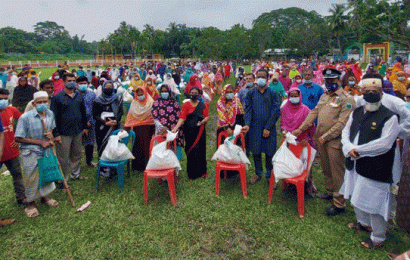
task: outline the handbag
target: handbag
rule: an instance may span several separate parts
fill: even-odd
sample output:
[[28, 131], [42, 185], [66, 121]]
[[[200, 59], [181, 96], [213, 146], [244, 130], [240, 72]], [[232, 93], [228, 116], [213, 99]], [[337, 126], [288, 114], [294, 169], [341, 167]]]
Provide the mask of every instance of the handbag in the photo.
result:
[[64, 179], [59, 169], [57, 158], [51, 151], [50, 147], [44, 153], [43, 157], [42, 157], [38, 159], [39, 181], [39, 187], [41, 188], [53, 182], [60, 181], [64, 181]]

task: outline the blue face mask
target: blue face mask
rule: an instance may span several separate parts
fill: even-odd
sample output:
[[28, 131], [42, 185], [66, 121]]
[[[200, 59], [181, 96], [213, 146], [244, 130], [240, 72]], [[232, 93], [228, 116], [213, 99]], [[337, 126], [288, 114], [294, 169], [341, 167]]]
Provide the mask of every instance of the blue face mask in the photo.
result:
[[50, 104], [47, 103], [45, 104], [40, 104], [36, 105], [36, 110], [40, 113], [44, 112], [48, 109], [48, 105]]
[[9, 105], [9, 101], [6, 99], [2, 99], [4, 100], [0, 100], [0, 109], [4, 109]]
[[231, 100], [234, 98], [234, 93], [230, 93], [226, 94], [226, 99]]
[[257, 81], [257, 83], [259, 87], [263, 87], [266, 86], [266, 79], [264, 78], [258, 78]]
[[340, 86], [336, 83], [325, 83], [326, 89], [330, 92], [337, 90], [337, 88]]
[[84, 85], [79, 85], [78, 89], [80, 90], [78, 91], [85, 92], [86, 92], [88, 87], [86, 84], [82, 84]]
[[161, 93], [161, 98], [164, 99], [168, 99], [169, 97], [169, 93], [168, 92], [165, 92]]
[[76, 88], [76, 83], [74, 82], [68, 82], [66, 85], [67, 89], [70, 89], [71, 90]]
[[249, 82], [246, 84], [247, 87], [251, 87], [255, 84], [250, 82]]
[[305, 84], [309, 84], [307, 85], [312, 84], [312, 80], [305, 80]]
[[143, 101], [145, 99], [145, 95], [140, 96], [136, 97], [141, 101]]

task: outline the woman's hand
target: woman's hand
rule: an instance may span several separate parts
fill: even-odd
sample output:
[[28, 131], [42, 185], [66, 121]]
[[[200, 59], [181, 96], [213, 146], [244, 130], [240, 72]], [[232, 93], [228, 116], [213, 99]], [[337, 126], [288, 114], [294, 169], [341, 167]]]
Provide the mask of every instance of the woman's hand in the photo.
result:
[[308, 143], [308, 139], [305, 139], [301, 141], [300, 144], [304, 147], [306, 147]]
[[171, 132], [173, 133], [177, 133], [178, 132], [178, 128], [176, 126], [174, 129], [173, 128]]
[[166, 134], [168, 130], [168, 128], [167, 127], [163, 127], [160, 131], [162, 134]]
[[233, 134], [233, 130], [231, 128], [227, 128], [227, 131], [226, 129], [228, 136], [232, 136]]

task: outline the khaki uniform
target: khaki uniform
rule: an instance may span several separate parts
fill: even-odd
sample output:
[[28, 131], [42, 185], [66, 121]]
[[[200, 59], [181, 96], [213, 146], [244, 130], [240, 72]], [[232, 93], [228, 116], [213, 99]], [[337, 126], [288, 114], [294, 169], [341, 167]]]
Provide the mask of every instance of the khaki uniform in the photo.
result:
[[[342, 131], [348, 119], [351, 112], [355, 109], [356, 105], [353, 97], [348, 94], [341, 88], [340, 88], [330, 95], [327, 93], [322, 95], [317, 105], [309, 114], [302, 125], [299, 128], [303, 131], [307, 130], [314, 122], [317, 118], [318, 122], [315, 134], [316, 144], [319, 155], [324, 176], [324, 183], [328, 194], [333, 196], [334, 204], [336, 207], [341, 208], [345, 207], [344, 197], [339, 192], [344, 180], [345, 167], [344, 156], [342, 151], [341, 136]], [[318, 139], [322, 137], [325, 141], [325, 145], [321, 145]]]

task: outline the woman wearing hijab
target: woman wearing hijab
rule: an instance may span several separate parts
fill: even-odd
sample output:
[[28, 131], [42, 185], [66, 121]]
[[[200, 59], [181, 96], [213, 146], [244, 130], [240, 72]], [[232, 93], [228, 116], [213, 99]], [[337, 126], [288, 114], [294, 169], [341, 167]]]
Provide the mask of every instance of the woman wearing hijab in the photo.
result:
[[[288, 93], [288, 98], [287, 102], [283, 107], [281, 111], [281, 120], [280, 127], [284, 137], [288, 131], [291, 133], [300, 127], [310, 112], [310, 110], [307, 106], [302, 103], [302, 96], [300, 91], [297, 87], [295, 88], [291, 88]], [[310, 128], [300, 134], [297, 138], [297, 142], [305, 146], [309, 143], [312, 147], [316, 147], [315, 146], [314, 138], [315, 128], [313, 124]], [[307, 193], [311, 195], [315, 193], [317, 189], [312, 179], [312, 174], [310, 173], [307, 180]]]
[[185, 74], [183, 76], [183, 81], [184, 83], [188, 83], [189, 82], [192, 75], [194, 75], [194, 74], [191, 67], [188, 67], [186, 70]]
[[169, 72], [165, 74], [163, 85], [167, 85], [171, 90], [173, 92], [173, 96], [175, 96], [178, 101], [180, 93], [177, 85], [172, 77], [171, 73]]
[[346, 85], [343, 84], [344, 90], [349, 94], [354, 97], [359, 96], [363, 95], [362, 94], [358, 85], [356, 79], [353, 74], [352, 76], [349, 77], [346, 82]]
[[95, 128], [96, 140], [99, 158], [101, 156], [107, 144], [109, 137], [114, 131], [120, 127], [121, 118], [123, 114], [123, 109], [122, 100], [118, 96], [114, 94], [114, 89], [112, 81], [105, 81], [102, 87], [102, 94], [95, 99], [93, 103], [92, 111], [95, 122]]
[[353, 78], [356, 84], [357, 82], [357, 80], [354, 74], [352, 69], [350, 68], [348, 68], [346, 73], [345, 74], [342, 78], [342, 87], [345, 88], [347, 86], [349, 86], [349, 82], [352, 80], [349, 78], [353, 77]]
[[389, 94], [395, 96], [396, 96], [393, 90], [393, 85], [390, 81], [386, 80], [383, 80], [382, 87], [384, 93]]
[[132, 79], [130, 83], [130, 87], [132, 92], [136, 90], [136, 88], [140, 86], [144, 86], [145, 84], [143, 80], [142, 81], [141, 77], [139, 73], [136, 73]]
[[207, 176], [206, 147], [206, 134], [205, 127], [206, 123], [209, 119], [209, 108], [207, 103], [200, 102], [199, 98], [202, 92], [198, 87], [193, 86], [189, 94], [190, 100], [183, 104], [181, 114], [177, 124], [172, 131], [176, 133], [183, 124], [183, 130], [185, 142], [185, 150], [187, 157], [187, 171], [189, 180], [193, 180], [201, 177], [206, 178]]
[[236, 124], [243, 125], [244, 117], [244, 110], [239, 98], [235, 96], [234, 91], [234, 87], [231, 84], [225, 85], [223, 93], [217, 103], [218, 122], [217, 127], [217, 138], [219, 133], [223, 131], [227, 131], [228, 135], [231, 136]]
[[214, 92], [211, 84], [212, 82], [211, 77], [210, 77], [208, 72], [205, 72], [203, 75], [201, 82], [201, 85], [203, 85], [203, 91], [208, 94], [210, 98], [212, 98], [214, 94]]
[[215, 82], [214, 86], [215, 84], [216, 94], [218, 95], [222, 94], [222, 89], [223, 79], [224, 81], [223, 77], [222, 70], [220, 67], [217, 70], [217, 71], [215, 75]]
[[[169, 86], [164, 83], [160, 88], [160, 97], [153, 103], [151, 115], [156, 123], [156, 125], [160, 125], [162, 132], [164, 132], [167, 130], [171, 131], [176, 125], [180, 117], [180, 113], [181, 113], [179, 104]], [[177, 145], [177, 156], [179, 160], [182, 159], [182, 153], [181, 148], [183, 144], [183, 138], [182, 131], [179, 131], [176, 141]]]
[[190, 77], [189, 82], [186, 86], [184, 92], [186, 95], [189, 94], [192, 88], [195, 87], [200, 88], [198, 89], [202, 90], [202, 86], [201, 83], [198, 78], [197, 74], [195, 74]]
[[18, 109], [19, 111], [23, 113], [27, 105], [33, 98], [34, 93], [38, 91], [34, 86], [28, 85], [28, 82], [26, 77], [20, 77], [18, 81], [18, 85], [14, 90], [13, 98], [12, 101], [12, 105]]
[[144, 171], [148, 162], [149, 158], [150, 143], [151, 139], [155, 132], [155, 125], [154, 120], [151, 114], [152, 108], [154, 101], [152, 97], [147, 92], [146, 88], [139, 86], [135, 92], [134, 99], [131, 104], [124, 126], [124, 129], [129, 130], [131, 129], [135, 132], [136, 136], [132, 152], [136, 159], [133, 160], [132, 165], [132, 169], [139, 171]]
[[159, 94], [155, 84], [151, 77], [146, 79], [146, 84], [145, 88], [147, 92], [152, 98], [154, 100], [156, 100], [159, 96]]
[[294, 81], [291, 86], [290, 89], [295, 88], [296, 88], [303, 83], [302, 78], [303, 77], [299, 74], [294, 77]]
[[153, 70], [148, 70], [148, 73], [145, 79], [146, 83], [148, 79], [150, 79], [154, 82], [155, 82], [157, 78], [154, 73]]
[[392, 82], [393, 86], [393, 90], [397, 97], [404, 98], [405, 94], [406, 94], [407, 86], [410, 82], [406, 77], [406, 75], [404, 71], [399, 71], [397, 74], [397, 80], [395, 80]]

